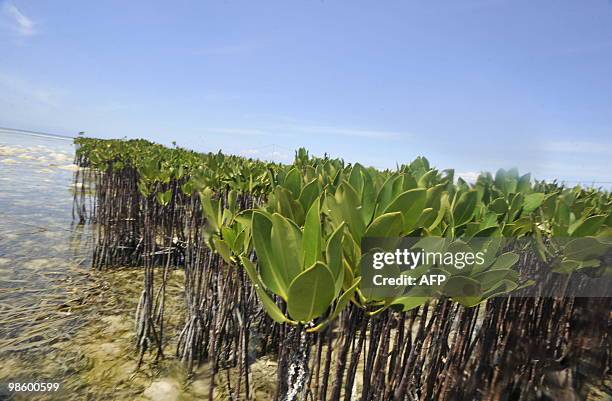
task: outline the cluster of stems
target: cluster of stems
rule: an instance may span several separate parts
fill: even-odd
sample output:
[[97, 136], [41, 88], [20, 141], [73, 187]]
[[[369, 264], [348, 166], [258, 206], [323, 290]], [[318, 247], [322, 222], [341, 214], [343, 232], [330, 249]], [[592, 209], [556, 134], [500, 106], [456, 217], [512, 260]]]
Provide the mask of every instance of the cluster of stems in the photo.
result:
[[[197, 194], [187, 195], [180, 190], [181, 180], [157, 184], [147, 197], [138, 190], [138, 171], [129, 167], [114, 170], [111, 166], [104, 171], [80, 170], [75, 175], [74, 219], [80, 223], [95, 222], [96, 244], [92, 264], [99, 269], [128, 266], [144, 267], [143, 287], [135, 318], [136, 337], [141, 363], [148, 351], [154, 352], [156, 359], [163, 358], [170, 343], [174, 344], [174, 352], [190, 372], [206, 363], [210, 370], [211, 382], [209, 400], [221, 391], [231, 400], [249, 400], [254, 396], [251, 364], [266, 354], [278, 360], [275, 400], [360, 401], [381, 400], [511, 400], [570, 399], [568, 393], [581, 399], [590, 385], [608, 373], [612, 363], [610, 329], [611, 299], [565, 297], [561, 290], [558, 297], [523, 297], [511, 296], [492, 298], [474, 308], [468, 308], [444, 298], [432, 300], [405, 313], [388, 309], [376, 315], [352, 302], [323, 332], [311, 333], [305, 325], [277, 324], [262, 309], [253, 286], [242, 269], [228, 264], [207, 245], [207, 223]], [[164, 324], [168, 277], [173, 269], [184, 270], [185, 323], [177, 333], [168, 332]], [[243, 194], [237, 198], [238, 209], [245, 210], [261, 205], [263, 198]], [[171, 191], [171, 198], [164, 204], [158, 202], [154, 194]], [[540, 263], [533, 254], [531, 259], [519, 262], [527, 269]], [[546, 281], [547, 286], [564, 287], [559, 276]], [[227, 202], [228, 190], [220, 190], [215, 195], [222, 204]], [[273, 297], [283, 311], [286, 307], [280, 298]], [[76, 162], [86, 168], [88, 161], [81, 157]], [[93, 186], [93, 198], [84, 190]]]

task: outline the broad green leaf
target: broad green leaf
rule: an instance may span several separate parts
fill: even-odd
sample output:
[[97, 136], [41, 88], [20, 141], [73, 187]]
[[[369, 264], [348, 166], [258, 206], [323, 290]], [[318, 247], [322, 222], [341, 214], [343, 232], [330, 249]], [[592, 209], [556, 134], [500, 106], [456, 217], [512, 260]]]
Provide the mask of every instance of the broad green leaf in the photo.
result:
[[282, 271], [285, 276], [289, 284], [303, 269], [302, 234], [298, 227], [292, 222], [278, 213], [274, 213], [272, 216], [271, 242], [272, 256], [276, 269]]
[[[518, 289], [518, 283], [510, 280], [504, 279], [496, 285], [495, 285], [490, 289], [484, 292], [481, 299], [487, 299], [503, 294], [514, 291], [514, 290]], [[527, 283], [528, 284], [524, 286], [528, 286], [531, 284]]]
[[376, 189], [370, 175], [366, 169], [363, 169], [362, 173], [363, 177], [363, 185], [361, 195], [361, 214], [364, 222], [368, 222], [372, 219], [376, 206], [376, 195], [377, 197]]
[[466, 223], [471, 220], [476, 208], [478, 197], [477, 191], [470, 191], [462, 194], [460, 196], [453, 208], [453, 219], [455, 227], [460, 226]]
[[401, 306], [401, 310], [404, 312], [414, 309], [420, 306], [425, 304], [432, 297], [427, 292], [425, 287], [413, 287], [407, 294], [397, 298], [391, 301], [390, 305], [397, 305]]
[[309, 210], [312, 204], [319, 195], [320, 192], [318, 180], [316, 178], [311, 181], [305, 186], [303, 188], [301, 193], [299, 197], [299, 201], [305, 211]]
[[487, 290], [491, 288], [495, 285], [499, 283], [510, 275], [512, 274], [513, 270], [509, 269], [493, 269], [474, 275], [473, 278], [478, 281], [483, 289]]
[[254, 265], [246, 256], [240, 256], [241, 262], [255, 289], [257, 294], [269, 316], [276, 322], [280, 324], [287, 322], [290, 322], [275, 303], [265, 291], [263, 282], [261, 281]]
[[231, 251], [229, 246], [226, 241], [219, 238], [215, 236], [214, 238], [213, 236], [213, 241], [215, 248], [215, 249], [221, 256], [226, 263], [230, 264], [232, 263], [231, 256]]
[[345, 308], [353, 297], [357, 287], [361, 280], [361, 278], [359, 277], [354, 280], [354, 281], [350, 288], [349, 288], [341, 295], [336, 304], [333, 311], [329, 317], [315, 327], [308, 329], [308, 332], [318, 332], [325, 327], [337, 317]]
[[354, 188], [357, 193], [361, 193], [362, 191], [364, 180], [364, 171], [363, 173], [364, 168], [357, 162], [351, 169], [348, 180], [349, 184]]
[[570, 226], [569, 230], [569, 234], [574, 237], [584, 237], [594, 235], [600, 227], [601, 227], [607, 216], [605, 215], [595, 215], [580, 221], [575, 225]]
[[479, 282], [471, 278], [463, 276], [451, 276], [448, 280], [444, 288], [444, 293], [448, 296], [453, 298], [472, 297], [479, 297], [481, 293], [481, 287]]
[[336, 294], [342, 287], [344, 274], [342, 244], [344, 229], [344, 222], [332, 233], [327, 242], [326, 251], [326, 258], [327, 264], [334, 277], [335, 287]]
[[344, 221], [347, 225], [349, 230], [357, 242], [360, 241], [365, 229], [365, 224], [360, 211], [361, 206], [358, 194], [355, 191], [345, 180], [338, 187], [334, 195], [326, 197], [326, 203], [330, 217], [336, 227]]
[[289, 290], [289, 297], [287, 303], [289, 315], [292, 319], [303, 322], [308, 322], [322, 315], [330, 306], [335, 296], [334, 289], [334, 282], [332, 274], [327, 266], [320, 262], [318, 262], [297, 276], [291, 283]]
[[426, 199], [427, 191], [422, 188], [407, 191], [401, 194], [394, 199], [383, 213], [401, 212], [403, 219], [403, 228], [404, 232], [408, 232], [414, 228], [415, 228], [420, 216], [423, 211]]
[[419, 188], [426, 188], [430, 186], [430, 185], [436, 177], [438, 173], [438, 171], [434, 169], [431, 169], [424, 174], [418, 179], [418, 183], [417, 184]]
[[368, 226], [364, 235], [366, 237], [397, 237], [402, 233], [403, 225], [402, 214], [398, 212], [387, 213], [378, 217]]
[[401, 179], [397, 176], [389, 176], [380, 189], [376, 199], [376, 206], [377, 204], [376, 214], [377, 216], [383, 213], [383, 212], [391, 202], [394, 198], [394, 189], [395, 183]]
[[490, 210], [498, 214], [503, 214], [507, 212], [509, 206], [507, 202], [503, 197], [495, 199], [488, 207], [489, 209]]
[[220, 223], [219, 218], [219, 207], [218, 200], [212, 199], [213, 194], [211, 188], [207, 188], [199, 192], [202, 210], [206, 218], [209, 225], [214, 232], [219, 232]]
[[282, 267], [276, 267], [274, 260], [274, 255], [271, 243], [272, 221], [266, 215], [259, 211], [255, 211], [252, 215], [252, 222], [253, 242], [259, 263], [261, 267], [261, 277], [267, 288], [285, 300], [287, 300], [290, 281], [286, 270]]
[[527, 214], [531, 213], [539, 207], [541, 206], [545, 199], [545, 193], [532, 193], [524, 197], [523, 206], [523, 213]]
[[518, 182], [517, 189], [518, 192], [522, 192], [525, 193], [530, 190], [531, 173], [528, 173], [522, 176], [521, 176]]
[[321, 259], [322, 239], [319, 203], [318, 197], [312, 204], [307, 214], [304, 229], [302, 241], [303, 263], [302, 265], [303, 269], [312, 265]]
[[171, 200], [172, 196], [172, 189], [170, 189], [164, 192], [160, 192], [156, 193], [157, 200], [159, 204], [163, 206], [167, 206]]
[[509, 269], [517, 263], [519, 259], [519, 255], [511, 252], [507, 252], [499, 256], [491, 266], [490, 270], [505, 269]]
[[605, 253], [611, 246], [602, 243], [593, 237], [579, 237], [571, 241], [565, 246], [564, 255], [569, 259], [580, 261], [583, 261], [599, 257]]
[[464, 276], [451, 276], [444, 287], [444, 293], [451, 297], [468, 296], [480, 296], [481, 286], [479, 282], [471, 278]]
[[298, 199], [301, 192], [301, 184], [302, 178], [299, 170], [293, 167], [289, 172], [285, 178], [284, 184], [283, 186], [288, 189], [291, 193], [294, 199]]

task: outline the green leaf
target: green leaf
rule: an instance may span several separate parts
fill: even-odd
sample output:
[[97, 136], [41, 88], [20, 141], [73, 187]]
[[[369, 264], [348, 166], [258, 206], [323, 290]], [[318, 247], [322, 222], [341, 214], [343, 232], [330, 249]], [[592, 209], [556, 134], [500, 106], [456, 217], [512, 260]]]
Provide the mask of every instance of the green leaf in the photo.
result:
[[277, 186], [274, 191], [273, 194], [275, 202], [276, 211], [286, 217], [291, 219], [297, 223], [297, 224], [302, 225], [304, 221], [304, 210], [299, 202], [292, 198], [292, 195], [290, 191], [280, 186]]
[[289, 284], [303, 269], [302, 234], [298, 227], [292, 222], [278, 213], [273, 213], [271, 221], [272, 221], [271, 238], [272, 259], [274, 262], [276, 270], [282, 271]]
[[397, 176], [389, 176], [382, 186], [379, 191], [376, 200], [377, 207], [376, 214], [379, 215], [384, 211], [393, 199], [394, 193], [394, 189], [395, 183], [401, 178]]
[[519, 258], [517, 254], [511, 252], [507, 252], [499, 256], [491, 266], [490, 270], [504, 269], [508, 269], [518, 262]]
[[[510, 280], [505, 279], [495, 285], [490, 289], [483, 293], [482, 299], [487, 299], [503, 294], [513, 291], [518, 288], [518, 283]], [[525, 287], [531, 285], [530, 283], [526, 283]]]
[[257, 257], [261, 267], [261, 277], [267, 288], [285, 300], [288, 298], [288, 290], [290, 282], [286, 270], [282, 268], [277, 268], [274, 262], [271, 241], [272, 221], [266, 215], [259, 211], [255, 211], [252, 215], [252, 222], [253, 242]]
[[210, 188], [206, 188], [199, 192], [200, 200], [203, 214], [206, 218], [209, 225], [214, 232], [219, 232], [220, 223], [219, 218], [219, 207], [218, 200], [212, 199], [213, 193]]
[[364, 235], [366, 237], [398, 237], [402, 231], [403, 227], [402, 213], [398, 212], [387, 213], [378, 217], [368, 226]]
[[418, 187], [423, 188], [427, 188], [430, 184], [436, 177], [438, 173], [438, 171], [434, 169], [431, 169], [421, 176], [418, 181]]
[[480, 296], [481, 290], [481, 286], [479, 282], [471, 278], [463, 276], [451, 276], [447, 282], [444, 288], [444, 293], [449, 296], [454, 298], [459, 297], [475, 297]]
[[414, 189], [404, 192], [395, 198], [386, 209], [383, 213], [401, 212], [403, 219], [403, 231], [408, 232], [414, 228], [415, 228], [420, 216], [423, 211], [425, 204], [427, 192], [424, 188], [420, 188], [418, 189]]
[[509, 269], [493, 269], [475, 275], [473, 278], [478, 281], [483, 289], [489, 289], [499, 283], [510, 275], [512, 274], [513, 270]]
[[531, 175], [532, 174], [528, 173], [522, 176], [521, 176], [518, 182], [517, 189], [518, 192], [525, 192], [529, 191], [530, 187]]
[[478, 192], [473, 190], [464, 193], [460, 196], [453, 208], [453, 219], [455, 227], [460, 226], [470, 221], [475, 212], [478, 199]]
[[228, 226], [224, 226], [222, 227], [221, 228], [221, 234], [223, 239], [229, 247], [229, 248], [233, 249], [234, 246], [236, 241], [236, 233], [233, 228], [227, 227]]
[[553, 265], [552, 271], [557, 273], [568, 274], [572, 273], [577, 270], [580, 265], [580, 262], [578, 261], [566, 259], [566, 260], [561, 261], [554, 266]]
[[294, 199], [298, 199], [301, 192], [301, 175], [298, 169], [294, 168], [289, 171], [285, 179], [283, 186], [289, 190], [293, 196]]
[[584, 237], [594, 235], [600, 227], [601, 227], [607, 216], [605, 215], [597, 215], [586, 218], [585, 220], [579, 222], [575, 225], [570, 226], [568, 231], [571, 236], [576, 237]]
[[159, 204], [163, 206], [167, 206], [169, 203], [172, 197], [172, 189], [168, 189], [168, 190], [164, 192], [160, 192], [156, 193], [156, 197]]
[[489, 209], [490, 210], [498, 214], [503, 214], [507, 211], [509, 206], [506, 200], [503, 197], [495, 199], [488, 207]]
[[309, 210], [311, 205], [320, 194], [318, 179], [315, 178], [311, 181], [303, 188], [301, 193], [299, 197], [299, 201], [302, 206], [304, 210]]
[[232, 262], [231, 257], [231, 253], [230, 248], [226, 241], [223, 240], [215, 236], [214, 238], [213, 236], [213, 241], [215, 248], [215, 249], [221, 256], [226, 263], [231, 264]]
[[312, 204], [307, 214], [304, 229], [302, 241], [303, 263], [302, 265], [303, 269], [314, 264], [321, 259], [322, 239], [319, 203], [318, 197]]
[[341, 295], [336, 304], [333, 311], [329, 317], [315, 327], [307, 330], [309, 332], [318, 332], [325, 327], [337, 317], [348, 304], [353, 297], [357, 287], [361, 280], [361, 277], [359, 277], [354, 280], [352, 285]]
[[246, 256], [240, 256], [241, 262], [255, 289], [257, 294], [269, 316], [276, 322], [280, 324], [290, 321], [282, 312], [276, 304], [265, 291], [263, 282], [261, 281], [254, 265]]
[[579, 261], [583, 261], [599, 257], [605, 253], [609, 249], [609, 245], [603, 244], [593, 237], [579, 237], [569, 242], [565, 247], [564, 254], [567, 258]]
[[289, 315], [292, 319], [303, 322], [308, 322], [322, 315], [329, 307], [335, 297], [333, 277], [328, 267], [321, 262], [317, 262], [311, 267], [306, 270], [296, 277], [292, 282], [289, 289], [289, 297], [287, 302]]
[[370, 175], [366, 169], [363, 169], [362, 173], [363, 177], [363, 185], [361, 195], [361, 214], [364, 222], [368, 222], [371, 221], [373, 215], [376, 207], [376, 195], [377, 197], [376, 189]]
[[[401, 306], [403, 313], [408, 311], [416, 308], [426, 303], [431, 297], [429, 296], [425, 296], [425, 291], [420, 287], [415, 287], [410, 290], [408, 294], [397, 298], [392, 301], [390, 305], [397, 305]], [[413, 295], [407, 295], [411, 293]]]
[[541, 206], [545, 199], [545, 193], [532, 193], [524, 197], [523, 206], [523, 212], [527, 214], [531, 213]]
[[352, 186], [344, 180], [338, 187], [333, 197], [328, 195], [325, 199], [325, 203], [327, 207], [326, 211], [333, 223], [334, 228], [345, 222], [349, 230], [355, 239], [355, 241], [360, 241], [365, 229], [365, 224], [362, 216], [360, 212], [361, 205], [357, 194]]
[[344, 274], [343, 261], [342, 243], [344, 231], [344, 222], [332, 233], [327, 242], [326, 251], [326, 258], [327, 264], [334, 277], [335, 287], [335, 294], [342, 288]]

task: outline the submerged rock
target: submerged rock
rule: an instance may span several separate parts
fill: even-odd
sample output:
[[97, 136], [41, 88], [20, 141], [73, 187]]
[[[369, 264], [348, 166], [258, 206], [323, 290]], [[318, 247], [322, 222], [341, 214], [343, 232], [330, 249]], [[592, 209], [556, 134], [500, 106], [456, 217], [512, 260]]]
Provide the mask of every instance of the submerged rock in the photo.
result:
[[144, 396], [148, 399], [152, 401], [177, 401], [179, 397], [180, 391], [180, 387], [179, 383], [175, 380], [171, 379], [164, 379], [153, 382], [144, 392]]
[[99, 353], [104, 357], [108, 359], [112, 359], [117, 356], [121, 354], [122, 350], [120, 346], [116, 343], [108, 342], [109, 343], [104, 343], [99, 345]]

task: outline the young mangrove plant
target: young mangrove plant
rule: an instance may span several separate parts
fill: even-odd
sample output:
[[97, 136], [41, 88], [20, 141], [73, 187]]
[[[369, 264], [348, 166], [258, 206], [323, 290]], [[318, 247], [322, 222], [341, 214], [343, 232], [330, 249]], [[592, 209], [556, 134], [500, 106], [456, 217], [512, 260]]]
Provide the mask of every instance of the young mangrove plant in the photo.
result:
[[[252, 363], [264, 355], [278, 361], [276, 389], [269, 396], [279, 400], [497, 400], [582, 399], [610, 370], [612, 354], [609, 344], [612, 196], [607, 191], [534, 181], [529, 174], [519, 175], [515, 169], [481, 174], [473, 185], [455, 177], [453, 170], [437, 171], [423, 156], [393, 170], [382, 171], [326, 157], [317, 159], [301, 148], [290, 166], [213, 153], [202, 154], [176, 147], [170, 149], [142, 140], [103, 140], [78, 137], [77, 164], [88, 169], [74, 180], [94, 183], [94, 202], [75, 193], [74, 221], [97, 223], [94, 267], [109, 269], [120, 266], [144, 267], [143, 290], [136, 314], [137, 343], [141, 361], [150, 349], [162, 359], [170, 342], [177, 344], [175, 352], [191, 373], [201, 362], [210, 364], [210, 401], [222, 391], [233, 401], [254, 398]], [[400, 245], [414, 252], [457, 255], [480, 254], [482, 263], [468, 262], [459, 268], [435, 260], [406, 271], [391, 263], [387, 270], [416, 281], [435, 273], [446, 280], [425, 286], [409, 284], [390, 290], [373, 287], [371, 263], [375, 253], [392, 250]], [[185, 324], [179, 333], [167, 333], [164, 310], [167, 279], [171, 269], [185, 269]]]

